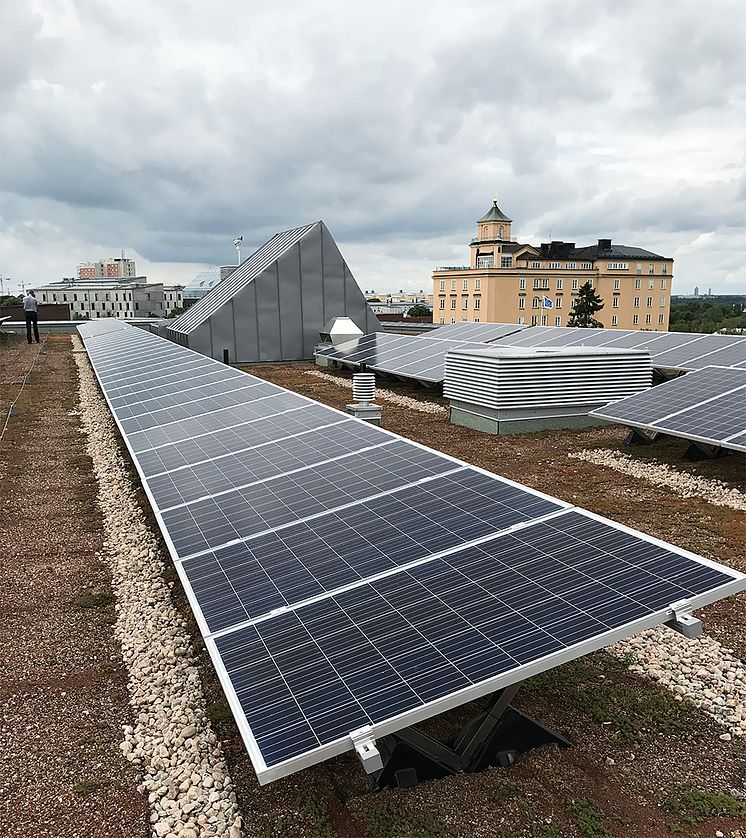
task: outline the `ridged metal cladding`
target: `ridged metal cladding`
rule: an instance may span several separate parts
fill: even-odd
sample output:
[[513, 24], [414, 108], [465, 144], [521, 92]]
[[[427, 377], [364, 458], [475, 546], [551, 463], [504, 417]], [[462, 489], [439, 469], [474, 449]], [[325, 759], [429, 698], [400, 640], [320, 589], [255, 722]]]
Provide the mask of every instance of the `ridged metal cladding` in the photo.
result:
[[353, 396], [356, 402], [370, 402], [374, 400], [376, 391], [374, 374], [370, 373], [357, 373], [353, 375]]

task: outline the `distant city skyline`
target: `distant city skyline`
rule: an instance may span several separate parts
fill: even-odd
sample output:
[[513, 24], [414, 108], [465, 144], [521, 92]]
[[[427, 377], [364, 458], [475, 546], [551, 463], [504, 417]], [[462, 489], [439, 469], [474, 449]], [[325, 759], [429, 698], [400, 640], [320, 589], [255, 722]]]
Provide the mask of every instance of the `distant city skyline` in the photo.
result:
[[[73, 275], [78, 262], [120, 253], [122, 247], [152, 281], [184, 284], [206, 267], [235, 263], [234, 239], [242, 235], [244, 257], [276, 231], [324, 219], [363, 288], [418, 290], [427, 287], [434, 266], [459, 263], [483, 209], [496, 194], [516, 220], [512, 235], [536, 245], [551, 238], [591, 245], [601, 235], [675, 259], [674, 295], [711, 285], [714, 293], [746, 293], [746, 155], [746, 17], [738, 0], [714, 0], [706, 15], [694, 0], [665, 3], [581, 1], [569, 7], [546, 0], [520, 0], [504, 8], [493, 25], [485, 26], [484, 4], [385, 0], [365, 7], [330, 0], [259, 7], [222, 0], [218, 10], [191, 3], [182, 9], [175, 29], [170, 8], [141, 0], [98, 8], [41, 0], [34, 4], [5, 4], [3, 26], [8, 46], [3, 56], [0, 199], [0, 273], [28, 286]], [[126, 49], [127, 66], [106, 56]], [[91, 43], [107, 43], [107, 50], [91, 55]]]

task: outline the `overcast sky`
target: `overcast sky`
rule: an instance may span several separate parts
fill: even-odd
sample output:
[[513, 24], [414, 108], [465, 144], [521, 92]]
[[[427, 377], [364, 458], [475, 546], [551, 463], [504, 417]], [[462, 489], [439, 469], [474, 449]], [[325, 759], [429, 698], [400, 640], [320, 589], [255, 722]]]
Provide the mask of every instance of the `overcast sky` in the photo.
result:
[[430, 289], [433, 266], [468, 263], [468, 243], [494, 195], [513, 222], [513, 235], [535, 244], [550, 237], [589, 245], [602, 236], [675, 258], [673, 293], [691, 293], [694, 285], [721, 293], [746, 293], [746, 15], [742, 0], [613, 0], [482, 2], [345, 2], [88, 0], [25, 0], [1, 4], [0, 94], [1, 136], [0, 273], [31, 286], [73, 275], [77, 263], [127, 252], [152, 281], [185, 282], [204, 266], [234, 262], [233, 236], [244, 234], [246, 255], [275, 231], [324, 219], [363, 289]]

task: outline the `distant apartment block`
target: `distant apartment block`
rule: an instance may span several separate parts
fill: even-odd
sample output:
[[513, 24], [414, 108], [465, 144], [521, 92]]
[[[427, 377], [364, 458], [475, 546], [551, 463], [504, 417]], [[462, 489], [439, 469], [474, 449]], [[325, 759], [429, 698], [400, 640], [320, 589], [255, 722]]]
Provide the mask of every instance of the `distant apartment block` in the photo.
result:
[[111, 278], [136, 278], [136, 269], [134, 260], [123, 257], [119, 258], [110, 259], [103, 259], [96, 262], [80, 263], [77, 268], [77, 278], [82, 279]]
[[[477, 223], [477, 236], [470, 242], [471, 260], [470, 266], [438, 267], [433, 274], [433, 323], [480, 322], [508, 322], [529, 325], [566, 325], [579, 288], [589, 280], [606, 305], [595, 317], [608, 328], [668, 331], [673, 260], [640, 248], [614, 244], [611, 239], [599, 239], [596, 245], [578, 247], [572, 242], [554, 241], [536, 246], [520, 243], [510, 237], [512, 221], [501, 211], [496, 202]], [[551, 308], [541, 306], [545, 297], [551, 301]]]
[[69, 279], [36, 288], [36, 292], [39, 303], [68, 303], [73, 319], [112, 317], [126, 319], [148, 317], [169, 317], [175, 309], [183, 308], [183, 290], [181, 286], [167, 286], [157, 283], [148, 283], [146, 277], [110, 279], [97, 279], [91, 280]]

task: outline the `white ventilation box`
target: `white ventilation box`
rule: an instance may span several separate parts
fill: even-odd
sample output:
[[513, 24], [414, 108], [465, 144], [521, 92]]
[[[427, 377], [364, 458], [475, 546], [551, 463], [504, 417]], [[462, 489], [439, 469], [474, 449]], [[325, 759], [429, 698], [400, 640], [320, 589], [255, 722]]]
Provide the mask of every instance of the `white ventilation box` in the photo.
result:
[[518, 348], [518, 347], [475, 346], [450, 350], [445, 358], [444, 396], [451, 401], [451, 422], [493, 433], [505, 434], [537, 430], [603, 424], [587, 414], [596, 408], [647, 389], [652, 385], [653, 370], [650, 353], [646, 350], [576, 347]]

